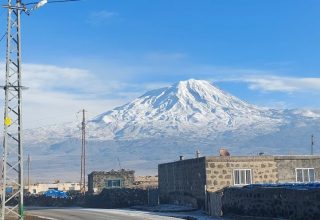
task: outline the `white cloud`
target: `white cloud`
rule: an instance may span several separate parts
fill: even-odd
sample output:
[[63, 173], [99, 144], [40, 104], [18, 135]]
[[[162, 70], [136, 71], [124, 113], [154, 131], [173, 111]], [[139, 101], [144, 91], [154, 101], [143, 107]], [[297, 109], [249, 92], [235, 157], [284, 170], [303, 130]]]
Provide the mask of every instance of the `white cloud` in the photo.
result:
[[166, 53], [154, 52], [146, 55], [145, 57], [147, 60], [156, 61], [176, 61], [184, 59], [187, 57], [187, 54], [183, 53]]
[[[76, 120], [76, 113], [83, 108], [87, 109], [89, 117], [93, 117], [120, 105], [122, 105], [141, 95], [145, 92], [152, 89], [168, 86], [170, 84], [164, 83], [131, 83], [120, 81], [115, 79], [111, 80], [106, 78], [100, 78], [91, 71], [84, 69], [38, 64], [23, 64], [22, 79], [23, 85], [29, 88], [28, 90], [23, 90], [23, 113], [24, 127], [26, 128], [43, 126], [46, 125]], [[0, 110], [0, 115], [3, 115], [3, 101], [4, 93], [0, 94], [0, 100], [2, 104]], [[4, 74], [0, 74], [0, 79], [3, 83], [4, 79]], [[4, 64], [0, 63], [0, 69], [4, 69]]]
[[90, 13], [87, 19], [87, 23], [94, 26], [98, 26], [104, 24], [110, 19], [119, 15], [117, 12], [108, 11], [104, 10], [100, 10], [102, 11], [95, 11]]
[[[129, 91], [127, 94], [123, 93], [121, 97], [117, 96], [117, 90], [125, 90], [126, 85], [113, 81], [102, 82], [98, 80], [94, 74], [87, 70], [81, 69], [55, 66], [51, 65], [31, 64], [23, 64], [22, 81], [24, 86], [29, 87], [29, 89], [23, 91], [23, 117], [25, 128], [41, 126], [48, 124], [65, 122], [66, 121], [74, 121], [76, 112], [85, 107], [91, 116], [94, 116], [126, 102], [130, 99], [132, 95]], [[4, 93], [2, 93], [0, 99], [3, 104], [3, 101]], [[4, 81], [4, 74], [1, 74], [1, 81]], [[2, 70], [4, 66], [2, 63], [0, 66]], [[3, 105], [2, 105], [0, 112], [3, 112]]]
[[196, 66], [191, 70], [194, 72], [198, 72], [202, 74], [204, 78], [208, 78], [211, 74], [214, 77], [209, 77], [209, 80], [213, 82], [240, 82], [248, 84], [248, 88], [254, 90], [259, 90], [265, 92], [282, 92], [286, 93], [303, 92], [320, 92], [320, 77], [305, 77], [283, 76], [280, 75], [279, 71], [272, 71], [266, 70], [238, 68], [224, 67], [207, 66], [197, 67]]
[[320, 78], [295, 77], [290, 77], [270, 76], [247, 76], [242, 78], [238, 78], [236, 81], [240, 81], [245, 82], [249, 84], [249, 88], [253, 90], [260, 90], [268, 92], [285, 92], [289, 93], [298, 92], [306, 92], [315, 91], [320, 92]]

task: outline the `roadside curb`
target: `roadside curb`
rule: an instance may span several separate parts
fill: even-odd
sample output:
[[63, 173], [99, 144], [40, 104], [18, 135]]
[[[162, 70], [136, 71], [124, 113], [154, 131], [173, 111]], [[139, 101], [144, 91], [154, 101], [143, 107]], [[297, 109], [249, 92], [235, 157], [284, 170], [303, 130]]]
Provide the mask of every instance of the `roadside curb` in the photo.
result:
[[27, 215], [25, 219], [28, 220], [58, 220], [54, 218], [42, 217], [44, 216], [31, 215]]
[[177, 209], [161, 209], [161, 207], [157, 208], [158, 207], [139, 206], [132, 206], [134, 207], [130, 207], [130, 209], [144, 211], [155, 212], [172, 213], [189, 212], [193, 212], [198, 210], [194, 208]]

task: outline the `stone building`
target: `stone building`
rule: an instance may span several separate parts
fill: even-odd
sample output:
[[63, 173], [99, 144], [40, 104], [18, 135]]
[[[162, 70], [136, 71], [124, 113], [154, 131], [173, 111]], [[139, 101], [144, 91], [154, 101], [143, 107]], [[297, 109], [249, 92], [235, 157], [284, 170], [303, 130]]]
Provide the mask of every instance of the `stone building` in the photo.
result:
[[118, 188], [129, 188], [133, 186], [135, 177], [135, 171], [131, 170], [127, 170], [121, 169], [123, 170], [116, 171], [112, 170], [107, 172], [105, 171], [95, 171], [91, 172], [88, 176], [88, 192], [91, 193], [100, 193], [103, 189]]
[[183, 204], [189, 204], [195, 207], [204, 207], [206, 191], [217, 191], [228, 186], [241, 186], [254, 183], [273, 183], [296, 182], [312, 182], [320, 180], [320, 156], [305, 156], [217, 156], [205, 157], [183, 160], [158, 165], [160, 201], [171, 202], [179, 202]]

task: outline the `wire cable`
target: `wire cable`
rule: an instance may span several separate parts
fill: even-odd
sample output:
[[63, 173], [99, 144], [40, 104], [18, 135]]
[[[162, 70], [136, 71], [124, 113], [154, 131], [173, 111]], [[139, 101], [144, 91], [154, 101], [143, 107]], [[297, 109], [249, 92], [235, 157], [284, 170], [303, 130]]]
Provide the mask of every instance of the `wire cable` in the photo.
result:
[[7, 34], [7, 33], [6, 31], [0, 39], [0, 43], [2, 41]]
[[[54, 0], [46, 2], [49, 4], [50, 3], [61, 3], [72, 2], [83, 1], [81, 0]], [[24, 5], [35, 5], [39, 3], [40, 2], [33, 2], [29, 3], [25, 3]]]

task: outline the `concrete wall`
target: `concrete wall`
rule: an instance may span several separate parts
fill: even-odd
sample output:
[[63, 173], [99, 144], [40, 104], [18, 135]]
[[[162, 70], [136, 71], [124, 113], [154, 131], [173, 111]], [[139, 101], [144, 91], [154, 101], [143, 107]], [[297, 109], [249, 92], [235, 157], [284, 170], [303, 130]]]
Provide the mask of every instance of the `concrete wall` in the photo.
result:
[[107, 188], [107, 181], [110, 180], [115, 180], [120, 179], [122, 182], [121, 188], [128, 188], [132, 186], [134, 182], [134, 174], [135, 172], [131, 170], [125, 170], [115, 171], [113, 170], [108, 172], [100, 171], [95, 171], [89, 174], [88, 177], [88, 189], [89, 193], [100, 193], [103, 189]]
[[208, 191], [216, 191], [222, 189], [227, 186], [231, 186], [234, 185], [234, 177], [233, 171], [236, 169], [251, 169], [252, 179], [252, 183], [276, 183], [278, 180], [278, 174], [277, 165], [275, 161], [274, 162], [274, 157], [270, 156], [234, 157], [206, 157], [206, 183]]
[[158, 165], [159, 186], [160, 198], [160, 202], [163, 203], [169, 202], [186, 204], [190, 205], [194, 207], [204, 207], [205, 189], [206, 180], [205, 167], [205, 158], [199, 158], [183, 160], [170, 163], [162, 164]]
[[223, 215], [222, 210], [223, 206], [222, 208], [223, 203], [222, 205], [223, 190], [219, 190], [221, 191], [209, 192], [207, 192], [206, 197], [206, 211], [208, 215], [212, 216], [219, 217]]
[[275, 156], [275, 162], [277, 163], [279, 178], [279, 182], [296, 182], [296, 173], [295, 169], [298, 168], [315, 168], [315, 179], [316, 181], [320, 181], [320, 157], [318, 156], [313, 156], [307, 155], [305, 156]]
[[303, 190], [279, 188], [257, 188], [253, 189], [239, 188], [226, 188], [223, 193], [222, 202], [222, 211], [224, 215], [235, 215], [256, 216], [274, 218], [280, 218], [300, 220], [318, 220], [320, 217], [320, 189], [313, 189]]

